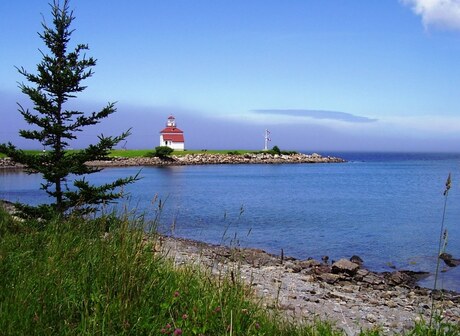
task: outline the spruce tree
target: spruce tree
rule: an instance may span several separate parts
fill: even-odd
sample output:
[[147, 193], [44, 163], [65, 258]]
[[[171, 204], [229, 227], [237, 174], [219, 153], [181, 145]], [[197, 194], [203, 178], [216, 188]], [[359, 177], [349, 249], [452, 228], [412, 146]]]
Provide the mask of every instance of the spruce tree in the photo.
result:
[[99, 135], [97, 143], [77, 151], [69, 151], [71, 141], [77, 138], [77, 133], [82, 131], [84, 127], [97, 124], [103, 119], [108, 117], [116, 111], [114, 103], [110, 103], [98, 112], [86, 113], [68, 108], [70, 99], [76, 98], [78, 94], [87, 88], [81, 83], [93, 75], [92, 69], [96, 64], [96, 59], [86, 56], [85, 52], [89, 49], [87, 44], [78, 44], [69, 52], [69, 44], [73, 31], [70, 26], [75, 18], [69, 7], [69, 0], [64, 0], [62, 4], [57, 0], [50, 4], [53, 21], [51, 27], [42, 22], [43, 32], [38, 34], [48, 49], [48, 53], [40, 51], [42, 58], [35, 75], [22, 68], [17, 68], [20, 74], [24, 76], [29, 85], [22, 83], [18, 86], [24, 94], [28, 96], [33, 104], [33, 112], [18, 103], [20, 113], [28, 124], [32, 125], [31, 129], [18, 131], [23, 138], [37, 141], [45, 148], [50, 149], [38, 155], [27, 153], [17, 148], [12, 143], [0, 144], [0, 151], [19, 163], [24, 164], [29, 173], [41, 173], [45, 182], [40, 186], [55, 201], [51, 204], [44, 204], [34, 207], [23, 204], [17, 204], [25, 215], [45, 218], [56, 214], [61, 215], [71, 212], [80, 211], [85, 213], [93, 211], [101, 204], [113, 201], [122, 196], [120, 188], [137, 180], [136, 176], [119, 179], [113, 182], [99, 186], [92, 185], [85, 179], [86, 175], [100, 171], [100, 169], [86, 165], [88, 161], [105, 159], [112, 148], [129, 135], [129, 130], [116, 137]]

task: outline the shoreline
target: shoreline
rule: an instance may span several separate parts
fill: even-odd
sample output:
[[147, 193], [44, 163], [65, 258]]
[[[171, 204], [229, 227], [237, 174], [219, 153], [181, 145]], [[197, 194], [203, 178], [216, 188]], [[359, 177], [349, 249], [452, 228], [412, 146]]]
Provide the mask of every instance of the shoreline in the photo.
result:
[[160, 236], [158, 250], [174, 260], [176, 265], [197, 265], [206, 269], [216, 276], [228, 275], [237, 276], [249, 286], [267, 309], [279, 310], [288, 318], [298, 322], [303, 320], [312, 321], [318, 318], [324, 320], [332, 321], [348, 335], [357, 335], [362, 328], [381, 328], [385, 334], [399, 334], [411, 329], [416, 321], [424, 320], [429, 321], [431, 309], [431, 297], [435, 296], [435, 305], [445, 320], [454, 323], [460, 323], [460, 293], [449, 291], [422, 288], [417, 285], [417, 280], [426, 274], [400, 270], [379, 273], [370, 271], [359, 265], [359, 258], [355, 256], [350, 260], [342, 259], [332, 264], [325, 261], [321, 262], [313, 259], [303, 260], [270, 254], [260, 249], [231, 247], [210, 244], [193, 240], [168, 236]]
[[[197, 153], [199, 154], [187, 154], [183, 156], [173, 156], [162, 159], [155, 157], [135, 157], [131, 158], [125, 157], [114, 157], [107, 160], [93, 161], [86, 163], [90, 166], [103, 168], [114, 167], [147, 166], [173, 166], [196, 165], [225, 164], [279, 164], [308, 163], [312, 164], [317, 163], [343, 163], [347, 161], [339, 157], [323, 156], [317, 153], [309, 154], [302, 154], [302, 153], [286, 155], [281, 155], [265, 153], [224, 154]], [[9, 158], [0, 158], [0, 169], [24, 169], [24, 166], [16, 163]]]
[[[357, 256], [331, 263], [325, 258], [321, 261], [310, 259], [302, 260], [282, 255], [271, 254], [259, 249], [234, 247], [212, 244], [184, 238], [153, 234], [156, 241], [155, 250], [172, 260], [176, 266], [196, 266], [218, 277], [225, 275], [238, 278], [251, 288], [262, 305], [267, 309], [280, 312], [287, 318], [294, 322], [311, 321], [318, 319], [330, 321], [350, 335], [358, 335], [362, 327], [370, 329], [378, 327], [386, 334], [399, 334], [411, 329], [416, 321], [424, 320], [429, 321], [431, 309], [431, 297], [435, 296], [435, 306], [446, 322], [460, 323], [460, 293], [418, 287], [417, 280], [428, 274], [398, 270], [391, 272], [374, 272], [362, 267], [362, 260]], [[14, 204], [0, 199], [0, 207], [14, 215]], [[144, 239], [153, 239], [147, 233]]]

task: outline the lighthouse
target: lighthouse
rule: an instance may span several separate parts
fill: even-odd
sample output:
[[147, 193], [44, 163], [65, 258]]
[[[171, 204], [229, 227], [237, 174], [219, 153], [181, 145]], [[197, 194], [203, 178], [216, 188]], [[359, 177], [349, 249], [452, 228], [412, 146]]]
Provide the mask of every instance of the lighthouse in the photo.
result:
[[176, 121], [174, 116], [170, 115], [167, 120], [166, 124], [166, 128], [163, 129], [160, 133], [160, 146], [167, 146], [175, 150], [184, 150], [185, 146], [184, 137], [184, 132], [176, 127]]

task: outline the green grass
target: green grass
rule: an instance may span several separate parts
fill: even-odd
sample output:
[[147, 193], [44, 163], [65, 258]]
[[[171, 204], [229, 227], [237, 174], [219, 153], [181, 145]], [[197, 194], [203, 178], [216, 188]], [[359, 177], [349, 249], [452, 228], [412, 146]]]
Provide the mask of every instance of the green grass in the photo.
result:
[[136, 157], [142, 157], [147, 156], [145, 155], [154, 151], [154, 149], [148, 149], [130, 150], [126, 150], [114, 149], [116, 150], [112, 150], [109, 156], [114, 157], [129, 157], [127, 158]]
[[[254, 153], [259, 151], [249, 150], [205, 150], [207, 151], [201, 150], [191, 150], [179, 151], [175, 150], [172, 155], [183, 156], [189, 154], [200, 154], [204, 153], [211, 154], [224, 154], [233, 153], [237, 152], [241, 154], [248, 153]], [[149, 153], [153, 152], [155, 149], [141, 149], [137, 150], [112, 150], [110, 156], [115, 157], [113, 156], [124, 157], [142, 157]]]
[[[319, 321], [313, 324], [293, 324], [284, 320], [275, 312], [267, 313], [257, 302], [250, 289], [241, 282], [228, 276], [217, 278], [206, 271], [192, 266], [177, 267], [154, 248], [159, 241], [155, 235], [146, 240], [142, 228], [145, 224], [142, 218], [129, 218], [110, 215], [90, 220], [75, 218], [65, 220], [17, 222], [0, 209], [0, 335], [230, 335], [346, 335], [333, 327], [331, 323]], [[459, 328], [448, 324], [442, 324], [442, 332], [421, 322], [410, 335], [457, 335]], [[361, 335], [379, 335], [379, 330], [372, 330]]]
[[[143, 157], [147, 154], [153, 152], [154, 148], [150, 149], [133, 149], [128, 150], [118, 149], [112, 150], [109, 156], [112, 157], [129, 157], [127, 158], [136, 157]], [[248, 153], [255, 153], [260, 151], [250, 150], [205, 150], [207, 151], [199, 150], [188, 150], [184, 151], [174, 151], [172, 155], [183, 156], [189, 154], [207, 153], [210, 154], [224, 154], [233, 153], [237, 152], [241, 154]], [[28, 153], [39, 154], [43, 152], [40, 150], [24, 150]], [[0, 159], [6, 156], [0, 152]]]
[[[38, 154], [43, 152], [40, 150], [25, 150], [23, 151], [29, 154]], [[6, 155], [2, 153], [0, 153], [0, 158], [2, 158], [6, 157]]]
[[145, 241], [142, 230], [136, 229], [133, 220], [111, 216], [105, 216], [95, 220], [85, 221], [77, 218], [63, 221], [17, 223], [2, 211], [0, 218], [0, 335], [145, 335], [180, 334], [179, 329], [185, 335], [339, 335], [328, 323], [319, 323], [312, 327], [298, 327], [268, 315], [253, 301], [248, 288], [225, 277], [218, 280], [206, 272], [194, 267], [176, 267], [155, 250], [155, 237]]

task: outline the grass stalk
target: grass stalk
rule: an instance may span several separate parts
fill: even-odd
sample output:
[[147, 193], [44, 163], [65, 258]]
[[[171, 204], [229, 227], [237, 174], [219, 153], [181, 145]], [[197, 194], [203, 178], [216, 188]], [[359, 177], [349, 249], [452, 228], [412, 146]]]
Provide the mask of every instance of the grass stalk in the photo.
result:
[[449, 172], [445, 185], [445, 189], [443, 194], [444, 196], [444, 201], [440, 231], [438, 246], [434, 283], [433, 288], [433, 292], [431, 296], [431, 310], [430, 315], [429, 326], [431, 329], [435, 310], [435, 304], [434, 293], [437, 289], [437, 284], [439, 276], [439, 272], [441, 259], [440, 257], [446, 242], [444, 238], [445, 234], [444, 233], [444, 226], [446, 214], [448, 196], [451, 185], [451, 175]]

